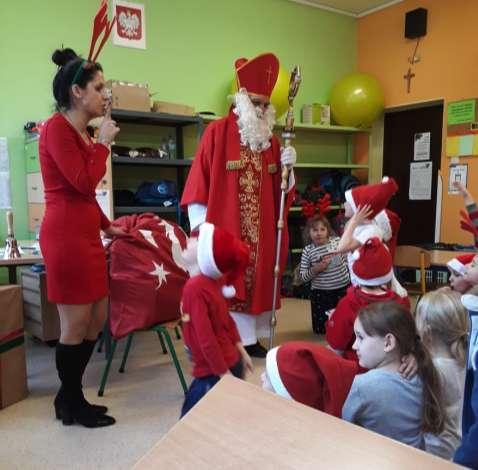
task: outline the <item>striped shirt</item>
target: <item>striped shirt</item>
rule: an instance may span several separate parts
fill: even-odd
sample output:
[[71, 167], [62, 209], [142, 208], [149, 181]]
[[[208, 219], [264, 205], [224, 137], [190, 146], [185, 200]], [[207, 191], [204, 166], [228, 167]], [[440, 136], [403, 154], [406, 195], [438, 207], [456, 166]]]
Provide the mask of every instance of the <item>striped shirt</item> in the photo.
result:
[[315, 275], [312, 271], [312, 265], [319, 262], [325, 254], [336, 251], [340, 240], [337, 236], [329, 239], [329, 242], [323, 245], [310, 244], [305, 247], [302, 253], [300, 266], [299, 270], [302, 281], [307, 282], [311, 281], [311, 289], [330, 290], [339, 289], [348, 285], [350, 281], [346, 260], [342, 254], [334, 256], [325, 270]]

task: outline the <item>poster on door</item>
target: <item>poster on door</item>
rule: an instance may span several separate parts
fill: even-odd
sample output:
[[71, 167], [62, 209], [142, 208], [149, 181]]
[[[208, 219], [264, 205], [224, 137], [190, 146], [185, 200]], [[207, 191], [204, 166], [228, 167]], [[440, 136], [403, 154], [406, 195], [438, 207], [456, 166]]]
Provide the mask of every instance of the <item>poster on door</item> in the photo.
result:
[[117, 20], [113, 30], [113, 44], [126, 47], [146, 49], [146, 32], [145, 9], [144, 5], [121, 0], [113, 0], [113, 7]]
[[409, 195], [409, 200], [431, 200], [432, 180], [432, 161], [426, 162], [414, 162], [410, 163], [410, 172]]
[[414, 133], [414, 161], [430, 160], [430, 150], [431, 132], [424, 132], [420, 133]]

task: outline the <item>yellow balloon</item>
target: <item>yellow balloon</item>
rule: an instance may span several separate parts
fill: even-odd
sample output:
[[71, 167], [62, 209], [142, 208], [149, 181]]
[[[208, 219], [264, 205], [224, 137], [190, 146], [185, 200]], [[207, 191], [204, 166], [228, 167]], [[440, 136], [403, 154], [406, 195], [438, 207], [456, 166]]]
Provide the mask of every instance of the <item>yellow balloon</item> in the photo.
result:
[[[271, 96], [271, 101], [276, 111], [276, 118], [280, 118], [283, 114], [284, 115], [288, 108], [288, 97], [290, 78], [290, 72], [280, 66], [278, 77]], [[231, 94], [237, 93], [237, 83], [234, 77], [231, 84]]]
[[381, 87], [376, 78], [370, 75], [361, 73], [355, 73], [346, 76], [340, 80], [333, 86], [330, 97], [330, 102], [332, 118], [337, 124], [345, 126], [364, 127], [369, 127], [379, 116], [383, 112], [384, 106], [384, 95]]

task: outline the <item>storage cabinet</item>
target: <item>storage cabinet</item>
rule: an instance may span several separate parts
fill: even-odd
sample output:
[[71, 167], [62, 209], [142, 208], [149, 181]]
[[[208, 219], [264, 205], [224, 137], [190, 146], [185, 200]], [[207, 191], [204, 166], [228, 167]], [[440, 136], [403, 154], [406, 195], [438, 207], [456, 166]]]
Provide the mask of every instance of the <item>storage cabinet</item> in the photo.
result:
[[143, 181], [153, 182], [161, 180], [170, 180], [176, 182], [178, 203], [171, 205], [145, 205], [138, 202], [127, 204], [116, 201], [113, 208], [115, 217], [127, 214], [153, 212], [164, 218], [173, 220], [179, 223], [183, 222], [179, 208], [179, 202], [187, 175], [202, 127], [202, 119], [197, 116], [187, 116], [148, 112], [142, 112], [114, 109], [111, 116], [118, 124], [121, 129], [116, 140], [117, 145], [123, 147], [137, 148], [146, 147], [157, 149], [167, 140], [174, 139], [176, 150], [175, 158], [141, 157], [133, 158], [127, 155], [113, 155], [111, 159], [112, 171], [112, 190], [127, 190], [134, 193]]
[[25, 326], [25, 330], [33, 336], [40, 339], [45, 342], [59, 339], [60, 335], [60, 325], [58, 312], [55, 304], [50, 303], [47, 298], [46, 281], [46, 276], [45, 272], [38, 273], [33, 272], [29, 269], [23, 269], [21, 272], [21, 282], [22, 288]]

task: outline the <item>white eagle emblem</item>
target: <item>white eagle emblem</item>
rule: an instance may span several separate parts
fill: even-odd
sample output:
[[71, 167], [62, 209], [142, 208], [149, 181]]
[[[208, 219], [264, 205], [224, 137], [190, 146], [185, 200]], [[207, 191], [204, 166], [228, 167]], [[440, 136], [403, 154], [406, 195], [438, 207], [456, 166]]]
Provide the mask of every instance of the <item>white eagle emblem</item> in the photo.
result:
[[141, 32], [140, 31], [140, 19], [136, 13], [132, 13], [128, 10], [122, 11], [119, 15], [118, 22], [121, 29], [122, 35], [126, 36], [131, 39], [132, 38], [136, 38], [140, 37]]

